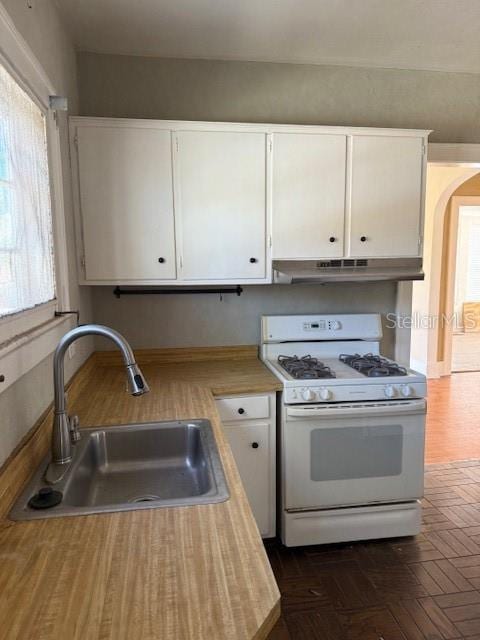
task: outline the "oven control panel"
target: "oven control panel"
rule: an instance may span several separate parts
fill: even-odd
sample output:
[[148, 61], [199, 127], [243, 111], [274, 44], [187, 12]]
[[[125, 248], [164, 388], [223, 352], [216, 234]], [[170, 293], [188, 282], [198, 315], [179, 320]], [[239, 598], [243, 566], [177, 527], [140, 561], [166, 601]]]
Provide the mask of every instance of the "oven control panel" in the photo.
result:
[[342, 314], [328, 315], [318, 314], [320, 315], [262, 316], [262, 343], [309, 341], [316, 340], [354, 340], [377, 341], [383, 337], [380, 314]]
[[394, 400], [422, 398], [427, 396], [426, 383], [416, 382], [399, 383], [339, 385], [303, 386], [288, 387], [284, 388], [284, 403], [289, 404], [320, 403], [380, 400]]
[[310, 332], [327, 331], [340, 331], [342, 328], [342, 324], [340, 320], [332, 319], [319, 319], [302, 323], [304, 331]]

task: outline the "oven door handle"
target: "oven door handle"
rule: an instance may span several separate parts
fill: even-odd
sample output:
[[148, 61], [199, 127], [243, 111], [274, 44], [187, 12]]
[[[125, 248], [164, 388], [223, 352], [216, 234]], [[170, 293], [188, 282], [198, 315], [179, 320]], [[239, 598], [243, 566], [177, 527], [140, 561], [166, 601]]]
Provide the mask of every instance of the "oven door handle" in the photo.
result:
[[426, 412], [426, 403], [425, 399], [417, 399], [419, 400], [394, 402], [339, 405], [324, 405], [321, 407], [309, 405], [307, 406], [287, 407], [286, 411], [287, 417], [305, 418], [337, 417], [352, 416], [366, 416], [370, 415], [375, 416], [387, 415], [389, 416], [411, 414], [422, 414]]

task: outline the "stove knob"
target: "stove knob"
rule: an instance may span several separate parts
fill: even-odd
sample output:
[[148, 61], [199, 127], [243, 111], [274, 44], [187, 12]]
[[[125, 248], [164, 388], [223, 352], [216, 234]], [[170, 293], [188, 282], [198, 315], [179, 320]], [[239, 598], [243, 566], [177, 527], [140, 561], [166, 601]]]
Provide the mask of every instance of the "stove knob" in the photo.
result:
[[384, 390], [385, 396], [388, 398], [393, 398], [396, 394], [396, 389], [391, 385], [387, 385]]
[[302, 396], [304, 400], [308, 401], [312, 401], [316, 399], [316, 395], [314, 391], [311, 389], [306, 389], [302, 392]]
[[409, 397], [412, 395], [413, 391], [412, 387], [409, 385], [402, 385], [400, 391], [401, 389], [401, 394], [405, 397]]
[[331, 398], [332, 394], [330, 390], [327, 388], [321, 388], [319, 394], [321, 399], [325, 401]]
[[340, 330], [341, 326], [341, 323], [337, 320], [335, 320], [331, 322], [330, 327], [332, 330], [336, 331]]

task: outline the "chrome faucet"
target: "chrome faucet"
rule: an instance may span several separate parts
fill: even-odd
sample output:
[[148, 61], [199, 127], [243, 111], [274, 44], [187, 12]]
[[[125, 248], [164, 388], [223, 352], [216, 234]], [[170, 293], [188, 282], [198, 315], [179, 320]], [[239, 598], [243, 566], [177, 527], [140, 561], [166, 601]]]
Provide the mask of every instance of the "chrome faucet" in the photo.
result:
[[52, 433], [52, 459], [45, 473], [45, 479], [50, 485], [60, 481], [68, 469], [73, 457], [73, 449], [72, 445], [80, 439], [78, 416], [71, 417], [67, 416], [64, 382], [64, 356], [69, 346], [78, 338], [88, 335], [99, 335], [111, 339], [121, 351], [126, 369], [129, 392], [134, 396], [138, 396], [148, 392], [149, 388], [140, 369], [136, 363], [131, 347], [122, 335], [109, 327], [93, 324], [87, 324], [73, 329], [64, 335], [57, 346], [54, 356], [54, 419]]

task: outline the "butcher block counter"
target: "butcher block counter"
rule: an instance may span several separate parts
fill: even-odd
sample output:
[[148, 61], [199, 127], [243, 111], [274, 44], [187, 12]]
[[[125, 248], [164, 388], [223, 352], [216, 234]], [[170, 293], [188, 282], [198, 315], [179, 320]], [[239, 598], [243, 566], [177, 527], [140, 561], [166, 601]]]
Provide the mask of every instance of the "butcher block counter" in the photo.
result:
[[136, 399], [125, 392], [125, 374], [115, 353], [95, 353], [76, 375], [68, 391], [69, 412], [78, 414], [83, 427], [163, 420], [205, 418], [212, 422], [230, 493], [229, 501], [217, 504], [143, 510], [19, 522], [9, 521], [8, 512], [14, 499], [49, 448], [51, 415], [46, 417], [2, 470], [0, 481], [0, 640], [114, 640], [254, 640], [266, 638], [279, 615], [279, 593], [215, 407], [214, 395], [264, 392], [279, 389], [279, 382], [257, 361], [255, 348], [240, 347], [236, 349], [187, 350], [167, 350], [138, 353], [138, 359], [152, 392]]

